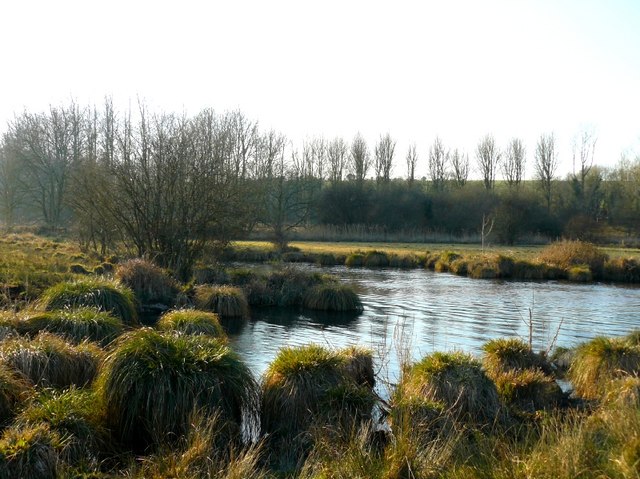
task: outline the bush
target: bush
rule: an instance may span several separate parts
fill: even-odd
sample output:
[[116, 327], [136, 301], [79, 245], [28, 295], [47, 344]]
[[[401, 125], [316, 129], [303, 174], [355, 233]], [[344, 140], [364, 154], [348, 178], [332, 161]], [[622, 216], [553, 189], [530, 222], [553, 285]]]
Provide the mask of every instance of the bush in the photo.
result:
[[0, 363], [0, 427], [5, 426], [14, 416], [18, 407], [22, 405], [26, 400], [31, 391], [31, 387], [28, 381], [23, 375], [8, 367], [6, 364]]
[[296, 464], [312, 444], [310, 431], [313, 426], [335, 428], [352, 427], [354, 421], [360, 421], [370, 416], [373, 405], [373, 396], [370, 386], [361, 386], [353, 374], [360, 376], [356, 363], [365, 364], [361, 355], [350, 351], [336, 352], [314, 345], [292, 348], [282, 348], [265, 373], [262, 385], [262, 397], [261, 422], [263, 433], [267, 434], [273, 461], [278, 463], [279, 468], [287, 469]]
[[96, 346], [89, 343], [83, 343], [75, 346], [54, 335], [47, 333], [42, 333], [32, 340], [22, 338], [10, 339], [0, 344], [0, 358], [13, 368], [23, 374], [35, 384], [39, 386], [59, 388], [64, 388], [74, 385], [82, 387], [92, 382], [96, 374], [103, 352]]
[[96, 387], [104, 408], [108, 426], [123, 443], [140, 451], [162, 444], [174, 442], [189, 431], [190, 417], [195, 410], [207, 415], [218, 414], [221, 420], [227, 422], [239, 433], [243, 414], [255, 413], [257, 401], [257, 388], [250, 371], [229, 348], [216, 339], [203, 335], [174, 335], [145, 328], [122, 335], [108, 356], [101, 370]]
[[560, 241], [552, 244], [544, 248], [538, 257], [540, 261], [559, 267], [567, 271], [573, 267], [587, 265], [596, 279], [601, 278], [603, 273], [605, 261], [608, 259], [608, 255], [599, 250], [596, 246], [590, 243], [579, 241]]
[[222, 317], [247, 317], [249, 313], [248, 303], [243, 291], [239, 288], [230, 286], [199, 286], [196, 292], [196, 305], [201, 309], [215, 312]]
[[175, 280], [165, 271], [147, 260], [139, 259], [133, 259], [119, 264], [116, 270], [115, 277], [123, 284], [132, 290], [139, 303], [143, 305], [156, 304], [162, 304], [168, 306], [174, 305], [179, 292], [179, 288]]
[[90, 307], [111, 313], [122, 320], [125, 325], [133, 326], [138, 324], [133, 292], [128, 288], [116, 282], [93, 278], [80, 281], [60, 283], [49, 288], [43, 293], [40, 302], [44, 310], [49, 311], [67, 309], [74, 309], [82, 307]]
[[22, 428], [36, 427], [43, 424], [51, 431], [55, 432], [61, 441], [60, 457], [68, 464], [81, 464], [95, 468], [99, 465], [101, 458], [101, 452], [111, 448], [107, 432], [101, 425], [101, 411], [96, 406], [97, 402], [93, 391], [72, 388], [61, 392], [45, 390], [16, 418], [15, 424]]
[[61, 447], [60, 438], [45, 425], [38, 425], [30, 428], [19, 428], [13, 427], [5, 430], [0, 441], [0, 477], [4, 478], [37, 479], [57, 479], [58, 456], [57, 451]]
[[303, 306], [310, 309], [328, 311], [356, 311], [361, 312], [364, 308], [358, 296], [350, 286], [336, 283], [332, 283], [316, 286], [311, 289], [304, 295]]
[[33, 337], [42, 331], [45, 331], [59, 335], [76, 344], [88, 340], [107, 345], [122, 333], [124, 327], [121, 320], [107, 312], [91, 308], [80, 308], [76, 309], [67, 309], [31, 314], [18, 322], [17, 327], [19, 332]]
[[636, 283], [640, 282], [640, 263], [634, 258], [615, 258], [606, 261], [604, 265], [604, 271], [603, 275], [605, 280], [610, 281], [619, 282]]
[[598, 337], [577, 347], [573, 360], [568, 373], [577, 395], [589, 399], [599, 399], [606, 391], [609, 381], [640, 373], [640, 351], [637, 346], [630, 345], [626, 340], [621, 338], [613, 339], [602, 337]]
[[480, 364], [470, 356], [462, 353], [444, 353], [436, 352], [426, 357], [406, 371], [402, 378], [398, 393], [402, 396], [415, 396], [429, 402], [441, 403], [458, 419], [481, 425], [493, 424], [498, 416], [500, 405], [496, 387], [483, 371]]
[[163, 314], [156, 326], [159, 330], [168, 331], [177, 331], [186, 334], [190, 334], [194, 335], [203, 334], [216, 337], [222, 340], [226, 339], [226, 335], [219, 321], [218, 316], [214, 313], [196, 310], [176, 310]]

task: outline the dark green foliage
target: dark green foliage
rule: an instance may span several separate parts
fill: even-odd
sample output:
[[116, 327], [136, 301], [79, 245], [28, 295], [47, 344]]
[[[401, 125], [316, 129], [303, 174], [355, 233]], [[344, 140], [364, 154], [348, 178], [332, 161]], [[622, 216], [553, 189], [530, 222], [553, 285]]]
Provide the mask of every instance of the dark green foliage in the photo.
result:
[[329, 311], [363, 311], [363, 306], [356, 292], [350, 286], [337, 283], [331, 283], [316, 286], [309, 290], [305, 295], [303, 301], [303, 306], [310, 309]]
[[33, 337], [42, 331], [54, 333], [63, 337], [75, 343], [79, 343], [86, 340], [93, 341], [106, 345], [122, 333], [124, 327], [121, 320], [107, 312], [91, 308], [80, 308], [76, 309], [65, 309], [31, 314], [25, 317], [16, 324], [19, 332]]
[[38, 425], [34, 427], [24, 428], [13, 427], [5, 430], [0, 441], [0, 479], [57, 479], [58, 454], [61, 444], [60, 438], [45, 425]]
[[124, 324], [130, 326], [138, 324], [133, 292], [128, 288], [116, 282], [92, 278], [88, 278], [81, 281], [59, 283], [47, 289], [43, 294], [40, 300], [43, 309], [48, 311], [86, 307], [90, 307], [109, 312], [122, 320]]
[[41, 386], [59, 388], [64, 388], [74, 385], [81, 387], [91, 383], [96, 375], [99, 364], [103, 354], [98, 347], [90, 343], [83, 343], [75, 346], [54, 335], [47, 333], [42, 333], [32, 340], [21, 338], [11, 339], [0, 343], [0, 359], [11, 367], [20, 372], [35, 384]]
[[139, 451], [162, 444], [174, 442], [189, 430], [191, 414], [196, 410], [207, 415], [218, 414], [221, 420], [227, 422], [238, 432], [243, 416], [243, 411], [250, 414], [256, 411], [257, 391], [255, 382], [249, 370], [230, 349], [217, 339], [202, 335], [177, 335], [144, 328], [123, 335], [107, 357], [97, 382], [97, 391], [103, 405], [107, 422], [119, 440]]
[[201, 309], [215, 312], [222, 317], [247, 317], [249, 313], [248, 303], [243, 290], [237, 287], [229, 286], [211, 286], [205, 285], [197, 288], [196, 293], [196, 305]]
[[149, 261], [141, 259], [133, 259], [119, 264], [116, 270], [115, 277], [123, 284], [132, 290], [139, 304], [145, 305], [158, 303], [169, 306], [174, 305], [179, 292], [179, 288], [175, 280], [165, 271]]
[[226, 339], [226, 335], [219, 321], [218, 316], [214, 313], [196, 310], [176, 310], [163, 314], [156, 326], [159, 330], [170, 331], [175, 331], [187, 334], [204, 334], [218, 338], [222, 340]]

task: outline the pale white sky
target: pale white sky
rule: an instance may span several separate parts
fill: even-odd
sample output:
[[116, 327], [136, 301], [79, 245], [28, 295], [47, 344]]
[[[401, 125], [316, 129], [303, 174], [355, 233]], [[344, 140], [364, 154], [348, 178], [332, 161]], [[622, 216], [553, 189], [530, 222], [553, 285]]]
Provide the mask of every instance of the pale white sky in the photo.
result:
[[315, 135], [352, 137], [360, 130], [372, 146], [380, 134], [389, 131], [397, 141], [395, 176], [405, 175], [404, 155], [410, 142], [417, 142], [424, 174], [429, 145], [438, 134], [449, 147], [459, 147], [471, 153], [481, 136], [491, 132], [502, 146], [514, 135], [525, 139], [531, 166], [535, 141], [541, 133], [554, 131], [558, 140], [562, 175], [571, 170], [571, 139], [585, 125], [597, 131], [596, 163], [613, 166], [624, 150], [640, 151], [640, 0], [594, 0], [340, 1], [182, 1], [4, 0], [0, 2], [0, 131], [16, 112], [26, 109], [39, 111], [74, 98], [81, 103], [100, 104], [106, 94], [123, 108], [140, 96], [157, 109], [194, 113], [207, 106], [220, 111], [239, 108], [265, 128], [276, 127], [296, 143]]

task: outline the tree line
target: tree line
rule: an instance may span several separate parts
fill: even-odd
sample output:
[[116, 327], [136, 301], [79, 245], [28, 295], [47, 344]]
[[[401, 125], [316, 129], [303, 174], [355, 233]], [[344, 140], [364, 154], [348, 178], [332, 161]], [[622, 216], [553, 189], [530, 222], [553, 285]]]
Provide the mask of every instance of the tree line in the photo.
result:
[[[533, 150], [534, 180], [524, 182], [527, 153], [523, 141], [515, 137], [501, 150], [491, 134], [479, 140], [473, 155], [446, 147], [439, 137], [430, 145], [426, 159], [422, 161], [414, 143], [405, 154], [406, 178], [401, 180], [392, 178], [399, 155], [394, 138], [386, 132], [371, 148], [359, 132], [352, 140], [313, 138], [296, 147], [280, 132], [264, 129], [237, 110], [220, 114], [207, 108], [194, 115], [150, 112], [142, 101], [133, 109], [118, 112], [109, 98], [101, 107], [84, 107], [72, 102], [43, 112], [23, 112], [8, 123], [0, 145], [0, 211], [6, 227], [26, 222], [39, 223], [49, 229], [74, 228], [83, 245], [103, 251], [122, 243], [136, 254], [151, 257], [163, 265], [186, 274], [209, 242], [238, 238], [258, 228], [269, 231], [274, 242], [283, 249], [292, 229], [312, 225], [372, 224], [391, 230], [417, 228], [459, 233], [477, 231], [482, 216], [493, 215], [501, 241], [513, 242], [524, 232], [536, 232], [552, 236], [560, 234], [573, 222], [575, 229], [588, 231], [596, 223], [636, 228], [639, 210], [640, 160], [636, 157], [608, 170], [593, 164], [596, 136], [586, 131], [576, 138], [573, 155], [574, 173], [564, 180], [557, 179], [558, 158], [554, 134], [541, 134]], [[426, 161], [427, 178], [416, 179], [417, 165]], [[481, 180], [469, 180], [473, 168]]]

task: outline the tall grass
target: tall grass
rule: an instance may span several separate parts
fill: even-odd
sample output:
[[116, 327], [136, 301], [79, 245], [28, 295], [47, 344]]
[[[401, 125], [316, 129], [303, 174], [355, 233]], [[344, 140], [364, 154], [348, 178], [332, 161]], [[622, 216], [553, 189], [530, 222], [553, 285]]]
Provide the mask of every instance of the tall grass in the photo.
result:
[[0, 363], [0, 427], [5, 426], [14, 416], [19, 408], [28, 399], [32, 392], [31, 385], [27, 378], [20, 373], [12, 369], [3, 363]]
[[248, 303], [244, 293], [240, 288], [225, 285], [221, 286], [213, 286], [205, 285], [197, 288], [196, 293], [196, 304], [198, 308], [205, 310], [212, 311], [222, 317], [248, 317], [249, 313]]
[[22, 334], [26, 334], [32, 337], [43, 331], [59, 335], [76, 344], [87, 340], [97, 342], [105, 346], [111, 342], [123, 332], [124, 327], [121, 319], [114, 316], [110, 313], [93, 308], [82, 307], [77, 309], [67, 309], [44, 312], [37, 312], [29, 314], [16, 323], [17, 330]]
[[159, 329], [165, 331], [175, 331], [187, 334], [203, 334], [218, 338], [222, 340], [226, 339], [226, 335], [219, 321], [218, 316], [214, 313], [196, 310], [188, 310], [184, 309], [171, 311], [162, 315], [156, 326]]
[[354, 311], [361, 312], [364, 308], [356, 292], [348, 285], [333, 283], [316, 286], [309, 290], [305, 295], [303, 301], [303, 306], [310, 309], [328, 311]]
[[178, 284], [168, 273], [149, 261], [142, 259], [134, 259], [118, 264], [116, 269], [115, 276], [120, 282], [132, 290], [139, 304], [144, 305], [159, 303], [168, 306], [173, 306], [180, 291]]
[[105, 411], [108, 425], [123, 443], [140, 450], [173, 442], [188, 432], [190, 426], [189, 419], [193, 410], [200, 410], [207, 414], [219, 414], [220, 418], [239, 430], [244, 414], [256, 410], [257, 386], [250, 372], [233, 351], [216, 339], [201, 335], [174, 335], [145, 328], [123, 335], [107, 356], [97, 382], [97, 390]]
[[8, 479], [18, 478], [23, 479], [58, 479], [57, 469], [59, 462], [58, 451], [61, 447], [61, 439], [45, 425], [41, 424], [34, 427], [21, 428], [17, 427], [12, 427], [5, 430], [0, 439], [0, 477]]
[[78, 345], [73, 345], [54, 335], [47, 333], [42, 333], [32, 340], [21, 338], [10, 339], [0, 343], [0, 359], [10, 366], [24, 375], [36, 385], [45, 387], [64, 388], [74, 385], [82, 387], [91, 383], [96, 375], [103, 353], [98, 347], [90, 343], [82, 343]]
[[102, 279], [85, 279], [72, 282], [63, 282], [49, 288], [44, 292], [40, 299], [40, 304], [44, 310], [51, 311], [71, 308], [90, 307], [111, 313], [122, 320], [124, 324], [131, 326], [138, 325], [133, 292], [119, 283]]

